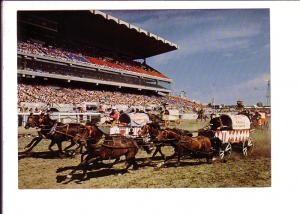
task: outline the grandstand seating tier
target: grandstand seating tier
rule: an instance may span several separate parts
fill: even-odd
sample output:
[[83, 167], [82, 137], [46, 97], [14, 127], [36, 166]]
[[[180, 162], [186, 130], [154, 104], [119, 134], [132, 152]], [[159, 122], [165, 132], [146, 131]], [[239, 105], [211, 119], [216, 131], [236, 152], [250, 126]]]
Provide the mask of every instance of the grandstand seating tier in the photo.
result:
[[142, 67], [137, 65], [137, 62], [133, 62], [121, 60], [108, 60], [108, 58], [104, 59], [88, 56], [84, 56], [57, 48], [46, 46], [41, 45], [43, 44], [36, 43], [22, 42], [18, 42], [18, 51], [26, 53], [37, 54], [37, 55], [48, 56], [60, 59], [73, 61], [83, 63], [89, 63], [94, 65], [98, 65], [113, 69], [123, 70], [135, 73], [144, 74], [151, 76], [158, 77], [166, 79], [170, 79], [158, 71], [151, 70], [149, 67], [147, 70], [142, 68]]

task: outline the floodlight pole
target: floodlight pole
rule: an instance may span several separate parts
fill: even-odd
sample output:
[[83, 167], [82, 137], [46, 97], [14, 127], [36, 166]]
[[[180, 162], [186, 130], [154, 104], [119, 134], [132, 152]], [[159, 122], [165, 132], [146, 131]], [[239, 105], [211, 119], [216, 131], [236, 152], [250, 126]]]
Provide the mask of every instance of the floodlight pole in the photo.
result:
[[266, 100], [266, 105], [269, 106], [270, 106], [270, 80], [268, 80], [267, 83]]
[[215, 111], [215, 93], [216, 89], [214, 81], [212, 84], [213, 86], [213, 96], [212, 101], [213, 113], [217, 113]]

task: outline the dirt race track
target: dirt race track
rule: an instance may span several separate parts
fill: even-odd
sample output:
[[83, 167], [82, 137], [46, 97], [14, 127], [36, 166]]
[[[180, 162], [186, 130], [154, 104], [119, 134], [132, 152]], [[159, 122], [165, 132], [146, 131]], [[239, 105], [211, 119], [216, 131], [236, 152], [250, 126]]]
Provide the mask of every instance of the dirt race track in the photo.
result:
[[[108, 161], [91, 166], [88, 171], [86, 180], [81, 181], [81, 170], [74, 175], [72, 180], [66, 179], [66, 175], [80, 162], [80, 156], [78, 155], [74, 158], [58, 158], [56, 153], [52, 153], [48, 151], [49, 141], [44, 140], [27, 156], [20, 155], [24, 148], [30, 141], [32, 137], [24, 137], [23, 134], [19, 136], [18, 148], [19, 154], [19, 161], [18, 176], [20, 189], [53, 188], [160, 188], [213, 187], [271, 187], [271, 147], [270, 130], [257, 130], [252, 133], [252, 138], [256, 143], [255, 149], [251, 155], [245, 159], [238, 152], [234, 152], [227, 163], [221, 163], [217, 160], [211, 164], [207, 164], [205, 159], [200, 160], [188, 158], [183, 159], [180, 166], [176, 166], [176, 161], [169, 163], [166, 167], [156, 170], [155, 165], [162, 162], [159, 158], [155, 159], [152, 164], [142, 164], [148, 156], [145, 151], [139, 151], [137, 158], [138, 163], [141, 167], [137, 170], [130, 170], [130, 173], [123, 174], [124, 160], [110, 168], [107, 167]], [[173, 152], [171, 148], [165, 147], [164, 152], [169, 155]], [[70, 142], [65, 142], [63, 146], [67, 146]], [[31, 130], [32, 135], [37, 133]], [[19, 134], [23, 132], [19, 128]]]

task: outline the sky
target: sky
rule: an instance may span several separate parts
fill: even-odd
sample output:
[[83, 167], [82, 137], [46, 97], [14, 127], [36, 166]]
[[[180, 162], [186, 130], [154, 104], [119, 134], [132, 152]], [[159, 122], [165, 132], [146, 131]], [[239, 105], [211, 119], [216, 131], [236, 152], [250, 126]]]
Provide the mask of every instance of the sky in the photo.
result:
[[142, 28], [161, 37], [179, 45], [179, 49], [171, 52], [161, 54], [147, 59], [148, 64], [174, 80], [172, 89], [175, 94], [179, 94], [180, 91], [186, 91], [188, 98], [203, 103], [211, 103], [214, 97], [215, 104], [236, 104], [236, 100], [243, 100], [245, 104], [252, 105], [258, 102], [266, 103], [267, 86], [267, 82], [270, 78], [270, 21], [268, 9], [248, 9], [204, 10], [143, 10], [103, 11], [109, 14]]

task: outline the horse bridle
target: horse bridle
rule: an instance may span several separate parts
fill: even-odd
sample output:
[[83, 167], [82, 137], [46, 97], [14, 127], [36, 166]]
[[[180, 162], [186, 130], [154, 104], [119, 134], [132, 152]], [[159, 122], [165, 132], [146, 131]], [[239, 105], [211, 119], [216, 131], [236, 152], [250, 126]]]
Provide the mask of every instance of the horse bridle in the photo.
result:
[[[34, 120], [36, 119], [33, 119], [33, 115], [31, 115], [30, 118], [32, 121], [31, 123], [30, 121], [30, 124], [33, 124], [33, 126], [31, 125], [29, 126], [32, 127], [40, 127], [39, 123]], [[25, 126], [28, 124], [28, 122], [27, 122]], [[28, 117], [28, 119], [29, 119], [29, 118]]]

